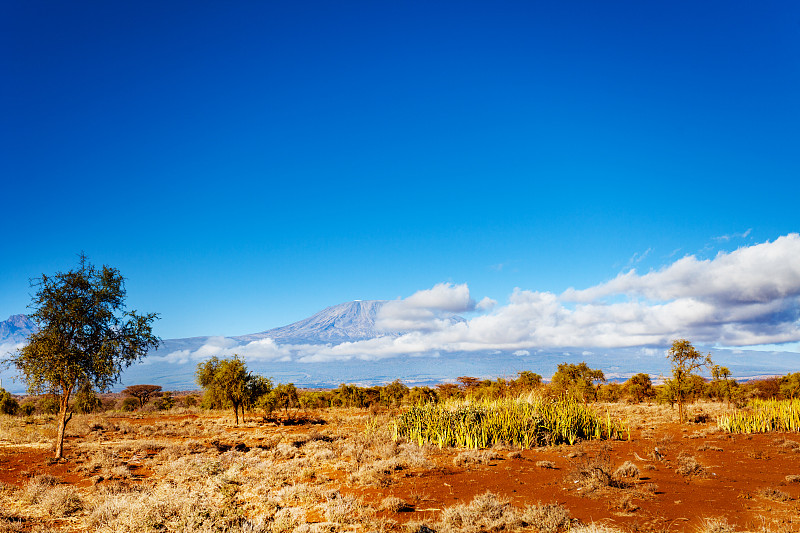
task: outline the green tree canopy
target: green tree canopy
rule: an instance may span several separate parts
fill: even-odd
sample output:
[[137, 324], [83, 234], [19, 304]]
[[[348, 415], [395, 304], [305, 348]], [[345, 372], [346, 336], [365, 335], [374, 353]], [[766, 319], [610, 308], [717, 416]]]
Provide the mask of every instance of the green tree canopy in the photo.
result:
[[250, 373], [247, 369], [245, 363], [238, 355], [234, 354], [231, 359], [221, 359], [215, 356], [204, 362], [199, 363], [196, 373], [198, 383], [206, 390], [207, 404], [233, 407], [236, 425], [239, 423], [239, 412], [240, 408], [244, 418], [244, 408], [254, 405], [257, 399], [270, 391], [272, 384], [270, 380]]
[[699, 385], [695, 377], [700, 377], [693, 373], [703, 366], [711, 367], [713, 364], [710, 354], [704, 355], [694, 348], [692, 344], [686, 339], [678, 339], [673, 342], [667, 356], [672, 364], [672, 379], [667, 382], [667, 386], [672, 392], [674, 398], [679, 408], [679, 418], [682, 423], [685, 419], [685, 404], [696, 397]]
[[75, 396], [74, 409], [80, 413], [86, 414], [98, 411], [102, 408], [102, 402], [93, 389], [90, 383], [86, 382], [79, 388]]
[[82, 384], [89, 383], [98, 390], [104, 391], [117, 381], [122, 370], [145, 355], [149, 349], [157, 347], [160, 340], [152, 333], [152, 325], [158, 314], [139, 314], [135, 311], [125, 312], [125, 296], [124, 278], [117, 269], [105, 265], [99, 269], [90, 264], [85, 255], [81, 254], [79, 265], [76, 269], [49, 276], [44, 274], [31, 285], [37, 289], [30, 306], [35, 311], [29, 316], [40, 328], [29, 336], [28, 344], [11, 357], [10, 361], [23, 375], [30, 394], [50, 392], [58, 397], [59, 407], [55, 453], [57, 459], [62, 457], [64, 430], [72, 414], [68, 416], [70, 395]]
[[139, 401], [140, 407], [144, 407], [151, 397], [155, 397], [161, 394], [162, 387], [157, 385], [138, 384], [140, 385], [132, 385], [127, 387], [121, 391], [124, 394], [137, 398]]
[[16, 414], [20, 406], [16, 399], [8, 392], [4, 389], [0, 387], [0, 413], [11, 415]]
[[563, 363], [558, 365], [557, 371], [552, 378], [552, 383], [556, 389], [572, 395], [580, 400], [596, 399], [597, 393], [594, 384], [595, 381], [605, 382], [604, 371], [597, 369], [591, 369], [584, 361], [579, 364], [573, 364]]
[[646, 399], [654, 398], [655, 394], [655, 389], [653, 388], [651, 379], [649, 375], [645, 373], [639, 373], [630, 377], [623, 385], [624, 393], [628, 396], [630, 403], [640, 403]]

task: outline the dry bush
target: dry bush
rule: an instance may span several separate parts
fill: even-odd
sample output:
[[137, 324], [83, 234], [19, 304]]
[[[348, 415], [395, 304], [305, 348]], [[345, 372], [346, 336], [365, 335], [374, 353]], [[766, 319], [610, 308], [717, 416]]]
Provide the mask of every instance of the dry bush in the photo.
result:
[[379, 507], [380, 510], [388, 511], [393, 513], [414, 511], [414, 507], [403, 499], [393, 496], [390, 496], [383, 498]]
[[516, 531], [524, 528], [543, 533], [555, 533], [568, 530], [572, 523], [568, 511], [558, 504], [532, 505], [518, 511], [505, 500], [489, 492], [477, 496], [468, 504], [461, 504], [446, 508], [442, 511], [439, 522], [432, 529], [425, 525], [415, 524], [408, 530], [429, 533], [433, 531], [440, 533], [470, 533], [482, 531]]
[[443, 509], [437, 531], [441, 533], [460, 532], [476, 532], [484, 530], [500, 530], [510, 517], [505, 515], [513, 515], [513, 511], [508, 502], [489, 492], [477, 496], [468, 504], [460, 504]]
[[778, 489], [774, 488], [765, 488], [758, 491], [759, 495], [769, 500], [777, 502], [786, 502], [792, 500], [791, 496], [784, 492]]
[[329, 521], [341, 524], [361, 524], [375, 512], [370, 508], [365, 506], [361, 500], [354, 496], [347, 495], [343, 496], [337, 492], [332, 492], [323, 506], [324, 517]]
[[593, 523], [588, 525], [580, 525], [569, 529], [569, 533], [624, 533], [624, 531], [615, 527], [604, 524], [597, 524]]
[[535, 463], [536, 466], [545, 469], [556, 469], [556, 465], [554, 462], [546, 460], [540, 460]]
[[800, 483], [800, 475], [787, 475], [784, 480], [788, 483]]
[[51, 517], [63, 517], [75, 513], [83, 508], [83, 503], [76, 489], [71, 486], [56, 486], [47, 490], [40, 495], [39, 502], [44, 511]]
[[576, 465], [567, 476], [567, 481], [585, 496], [593, 496], [597, 493], [609, 488], [625, 488], [628, 484], [622, 479], [615, 476], [612, 472], [612, 468], [608, 456], [603, 455], [593, 458], [589, 458]]
[[640, 475], [640, 470], [635, 464], [630, 461], [626, 461], [614, 471], [614, 477], [617, 479], [626, 479], [624, 478], [638, 479]]
[[571, 523], [569, 512], [565, 508], [558, 504], [547, 504], [543, 505], [540, 503], [534, 506], [528, 506], [519, 513], [518, 520], [523, 527], [532, 527], [536, 530], [542, 533], [556, 533], [560, 529], [569, 527]]
[[735, 533], [736, 531], [734, 527], [728, 524], [726, 519], [719, 517], [721, 518], [706, 518], [696, 531], [699, 533]]
[[30, 504], [39, 504], [44, 494], [59, 484], [59, 480], [53, 476], [48, 474], [43, 474], [34, 477], [27, 483], [23, 491], [23, 501], [24, 501]]
[[680, 475], [686, 477], [703, 477], [707, 476], [707, 471], [706, 467], [699, 463], [692, 455], [680, 454], [678, 458], [678, 467], [675, 472]]
[[394, 458], [376, 461], [372, 463], [365, 464], [350, 476], [349, 480], [360, 485], [385, 487], [391, 484], [391, 473], [404, 469], [405, 467], [399, 458], [395, 457]]
[[487, 464], [494, 460], [502, 459], [502, 456], [490, 449], [486, 450], [469, 449], [461, 452], [453, 459], [453, 465], [457, 467], [466, 466], [472, 464]]

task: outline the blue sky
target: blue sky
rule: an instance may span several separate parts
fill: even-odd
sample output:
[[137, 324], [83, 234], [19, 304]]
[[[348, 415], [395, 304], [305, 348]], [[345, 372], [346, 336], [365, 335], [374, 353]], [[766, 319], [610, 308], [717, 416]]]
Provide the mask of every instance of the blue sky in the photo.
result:
[[[51, 2], [5, 2], [0, 9], [1, 84], [0, 173], [3, 177], [0, 319], [25, 311], [30, 298], [29, 278], [73, 267], [82, 249], [94, 263], [117, 266], [126, 277], [130, 307], [162, 314], [156, 332], [164, 338], [251, 333], [294, 322], [325, 307], [348, 300], [405, 298], [443, 283], [468, 284], [471, 299], [492, 298], [503, 308], [516, 289], [555, 293], [599, 287], [634, 267], [641, 273], [668, 268], [687, 254], [703, 259], [772, 241], [800, 230], [800, 4], [793, 2], [471, 2]], [[784, 307], [797, 315], [797, 294], [791, 286]]]

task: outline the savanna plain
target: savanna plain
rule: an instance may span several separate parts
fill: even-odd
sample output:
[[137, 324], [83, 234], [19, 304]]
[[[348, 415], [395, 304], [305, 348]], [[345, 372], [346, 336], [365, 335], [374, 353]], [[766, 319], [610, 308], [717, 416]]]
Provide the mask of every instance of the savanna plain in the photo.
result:
[[[263, 413], [249, 410], [238, 424], [230, 411], [201, 408], [198, 397], [186, 395], [138, 407], [111, 397], [95, 412], [74, 415], [67, 427], [64, 459], [53, 460], [54, 415], [35, 411], [0, 416], [0, 531], [205, 532], [375, 531], [421, 533], [517, 531], [594, 533], [631, 532], [800, 532], [800, 435], [761, 417], [766, 408], [798, 416], [797, 400], [735, 403], [705, 399], [687, 405], [683, 423], [674, 404], [646, 397], [637, 401], [580, 401], [547, 392], [547, 385], [499, 398], [478, 397], [463, 386], [447, 400], [411, 403], [409, 396], [367, 406], [294, 406]], [[521, 409], [527, 416], [514, 422]]]

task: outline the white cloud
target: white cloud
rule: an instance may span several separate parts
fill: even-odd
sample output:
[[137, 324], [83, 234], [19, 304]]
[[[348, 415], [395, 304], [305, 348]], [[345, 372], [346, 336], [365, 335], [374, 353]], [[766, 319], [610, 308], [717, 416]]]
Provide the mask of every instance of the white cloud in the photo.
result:
[[475, 301], [471, 299], [469, 290], [466, 284], [455, 285], [451, 283], [440, 283], [429, 289], [419, 291], [407, 298], [388, 302], [380, 309], [376, 323], [376, 328], [389, 332], [432, 331], [439, 330], [447, 327], [452, 323], [449, 319], [453, 314], [473, 311], [476, 307]]
[[[526, 356], [544, 349], [580, 350], [586, 355], [591, 348], [638, 347], [642, 356], [662, 355], [672, 339], [687, 338], [698, 344], [725, 346], [783, 345], [800, 341], [800, 235], [792, 234], [731, 252], [721, 252], [708, 261], [688, 255], [659, 270], [640, 275], [632, 270], [610, 281], [582, 290], [570, 289], [559, 295], [516, 288], [503, 306], [486, 297], [476, 305], [466, 284], [441, 284], [384, 305], [377, 322], [386, 331], [399, 333], [363, 341], [330, 345], [278, 345], [270, 338], [239, 345], [229, 339], [213, 338], [195, 351], [177, 351], [165, 356], [171, 360], [189, 361], [237, 353], [248, 359], [272, 361], [326, 362], [348, 360], [373, 360], [401, 356], [434, 356], [443, 353], [479, 351], [488, 354], [500, 351]], [[452, 314], [477, 310], [481, 314], [465, 321], [451, 320]]]
[[163, 361], [175, 363], [183, 363], [206, 360], [212, 357], [228, 357], [237, 354], [247, 360], [270, 361], [287, 361], [292, 359], [293, 345], [278, 345], [272, 339], [266, 338], [240, 344], [233, 339], [222, 337], [210, 337], [205, 343], [195, 350], [186, 349], [173, 351], [163, 356], [151, 356], [145, 359], [144, 362]]
[[745, 238], [749, 236], [752, 231], [752, 228], [750, 228], [745, 231], [741, 233], [735, 233], [723, 235], [714, 238], [714, 240], [725, 242], [729, 241], [735, 238]]
[[699, 260], [694, 256], [687, 256], [664, 268], [639, 276], [634, 269], [610, 281], [584, 290], [567, 289], [561, 296], [566, 301], [589, 302], [612, 295], [642, 296], [649, 299], [666, 301], [682, 298], [692, 298], [711, 301], [718, 304], [765, 303], [800, 295], [800, 234], [789, 234], [773, 241], [742, 248], [729, 253], [721, 252], [712, 260]]
[[475, 310], [483, 312], [491, 311], [489, 310], [493, 309], [497, 305], [497, 301], [492, 299], [488, 297], [484, 297], [481, 301], [476, 304]]

